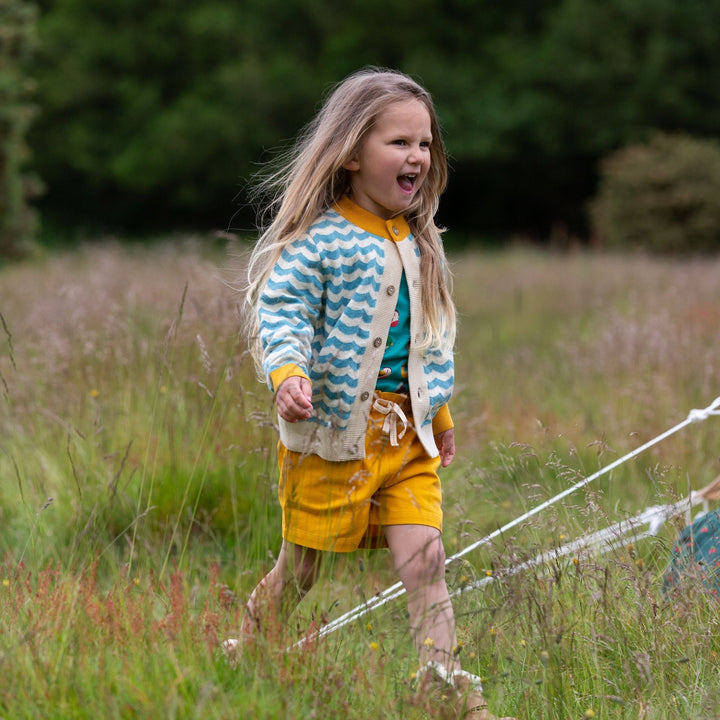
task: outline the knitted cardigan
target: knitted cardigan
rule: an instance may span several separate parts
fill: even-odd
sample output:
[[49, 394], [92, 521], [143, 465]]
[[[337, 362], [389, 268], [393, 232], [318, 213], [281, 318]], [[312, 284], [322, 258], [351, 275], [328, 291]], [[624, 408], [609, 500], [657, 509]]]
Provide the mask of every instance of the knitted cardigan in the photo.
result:
[[305, 453], [314, 453], [331, 462], [364, 458], [366, 429], [378, 375], [404, 269], [410, 294], [411, 332], [408, 362], [409, 391], [416, 432], [430, 457], [439, 455], [433, 436], [454, 426], [447, 405], [453, 391], [454, 373], [452, 351], [433, 347], [423, 350], [417, 348], [422, 335], [419, 249], [406, 221], [400, 216], [387, 221], [361, 208], [345, 197], [333, 208], [325, 212], [304, 234], [287, 246], [272, 270], [258, 301], [259, 335], [263, 350], [263, 367], [270, 389], [275, 390], [290, 375], [306, 377], [312, 382], [313, 415], [305, 421], [290, 424], [279, 417], [280, 440], [288, 449]]

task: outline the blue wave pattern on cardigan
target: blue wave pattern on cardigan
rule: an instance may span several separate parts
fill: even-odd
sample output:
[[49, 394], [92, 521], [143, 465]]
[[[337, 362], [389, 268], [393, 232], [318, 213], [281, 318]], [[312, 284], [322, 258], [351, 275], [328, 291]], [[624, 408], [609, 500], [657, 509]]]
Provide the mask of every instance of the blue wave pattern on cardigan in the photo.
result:
[[422, 426], [431, 423], [435, 413], [441, 406], [448, 402], [453, 390], [454, 382], [454, 365], [453, 358], [439, 350], [428, 350], [426, 354], [424, 369], [427, 382], [430, 405], [430, 410], [422, 421]]
[[347, 423], [358, 386], [357, 368], [369, 341], [369, 329], [381, 284], [384, 261], [383, 240], [351, 224], [336, 211], [328, 211], [303, 237], [290, 244], [283, 252], [260, 298], [262, 317], [260, 335], [264, 350], [263, 365], [266, 375], [291, 362], [307, 372], [313, 384], [315, 415], [309, 420], [342, 428]]
[[[333, 432], [354, 428], [343, 448], [355, 448], [357, 432], [363, 432], [357, 422], [358, 400], [362, 390], [370, 389], [367, 382], [379, 371], [382, 352], [378, 355], [373, 341], [388, 331], [392, 313], [384, 287], [388, 282], [388, 267], [404, 268], [411, 286], [411, 313], [415, 315], [415, 334], [421, 326], [419, 250], [412, 234], [397, 242], [374, 234], [333, 209], [327, 211], [303, 235], [284, 249], [259, 299], [260, 337], [263, 348], [263, 367], [271, 390], [270, 374], [289, 364], [297, 365], [312, 380], [314, 415], [305, 423], [327, 428]], [[452, 349], [431, 348], [422, 354], [412, 342], [410, 349], [411, 386], [420, 399], [416, 406], [414, 397], [415, 418], [427, 448], [434, 447], [431, 425], [436, 412], [451, 399], [454, 379]], [[306, 450], [297, 433], [314, 446], [313, 435], [295, 425], [286, 428], [296, 439], [297, 449]], [[378, 318], [387, 316], [387, 324], [379, 333]], [[331, 444], [320, 442], [321, 447], [336, 447]], [[364, 361], [377, 355], [377, 368], [375, 360]]]

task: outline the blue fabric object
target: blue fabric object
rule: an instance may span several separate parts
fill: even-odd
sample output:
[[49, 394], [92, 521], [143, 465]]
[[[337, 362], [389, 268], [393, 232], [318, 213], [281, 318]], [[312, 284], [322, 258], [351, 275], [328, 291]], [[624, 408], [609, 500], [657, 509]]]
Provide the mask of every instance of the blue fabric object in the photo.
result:
[[680, 532], [671, 552], [671, 558], [664, 576], [664, 590], [671, 590], [681, 585], [684, 577], [694, 578], [706, 584], [710, 592], [717, 596], [720, 591], [720, 511], [714, 510], [700, 516]]

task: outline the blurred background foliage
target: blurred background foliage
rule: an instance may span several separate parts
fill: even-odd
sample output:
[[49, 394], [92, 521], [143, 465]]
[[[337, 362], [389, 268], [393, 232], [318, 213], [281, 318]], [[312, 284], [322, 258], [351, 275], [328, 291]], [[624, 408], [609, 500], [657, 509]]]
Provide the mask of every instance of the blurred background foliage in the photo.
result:
[[[15, 58], [12, 84], [32, 83], [36, 117], [25, 135], [32, 154], [24, 170], [43, 180], [45, 192], [35, 202], [41, 213], [45, 236], [117, 232], [142, 235], [175, 230], [228, 230], [242, 234], [253, 229], [254, 213], [247, 203], [247, 187], [256, 171], [311, 118], [328, 86], [366, 64], [395, 67], [417, 77], [434, 94], [452, 161], [451, 185], [442, 202], [440, 219], [458, 237], [472, 237], [473, 242], [501, 243], [517, 235], [559, 246], [603, 240], [603, 228], [595, 226], [587, 204], [597, 194], [603, 159], [627, 146], [648, 143], [660, 131], [668, 135], [680, 133], [702, 142], [720, 137], [720, 2], [701, 0], [427, 0], [407, 3], [367, 0], [338, 4], [327, 0], [115, 0], [0, 0], [0, 8], [24, 9], [33, 20], [25, 26], [33, 54]], [[0, 66], [3, 118], [7, 114], [7, 51]], [[720, 247], [720, 228], [714, 228], [710, 247]]]

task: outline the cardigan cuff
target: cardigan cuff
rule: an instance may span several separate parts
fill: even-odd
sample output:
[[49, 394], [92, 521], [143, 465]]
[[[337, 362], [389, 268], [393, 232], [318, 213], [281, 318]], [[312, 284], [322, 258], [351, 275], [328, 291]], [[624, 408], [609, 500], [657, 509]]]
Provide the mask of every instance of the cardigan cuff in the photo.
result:
[[270, 382], [273, 392], [277, 392], [277, 390], [284, 381], [290, 377], [295, 376], [310, 379], [306, 372], [301, 368], [295, 364], [289, 363], [278, 368], [270, 373]]
[[437, 435], [453, 428], [454, 424], [450, 412], [448, 404], [446, 404], [440, 407], [440, 408], [434, 417], [432, 423], [433, 434]]

